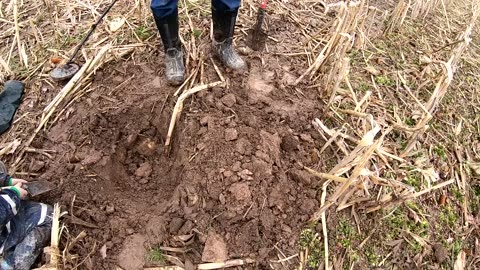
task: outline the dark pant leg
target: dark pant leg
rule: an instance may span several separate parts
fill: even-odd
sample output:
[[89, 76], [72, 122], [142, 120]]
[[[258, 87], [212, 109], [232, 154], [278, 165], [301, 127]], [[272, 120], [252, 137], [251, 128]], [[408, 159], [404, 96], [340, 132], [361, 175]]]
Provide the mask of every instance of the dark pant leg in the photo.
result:
[[[9, 233], [4, 243], [5, 260], [8, 264], [13, 266], [17, 264], [16, 261], [22, 261], [23, 266], [30, 262], [30, 266], [16, 267], [14, 269], [28, 269], [35, 260], [41, 250], [49, 239], [52, 220], [52, 207], [48, 205], [40, 203], [27, 201], [23, 201], [16, 216], [9, 222]], [[15, 258], [20, 255], [21, 255], [21, 258]], [[28, 261], [28, 256], [32, 257]], [[28, 247], [34, 247], [33, 249]]]
[[178, 7], [178, 0], [152, 0], [151, 5], [151, 9], [153, 14], [156, 21], [158, 20], [162, 20], [166, 18], [174, 13], [179, 12], [177, 11]]
[[212, 7], [216, 10], [218, 11], [229, 12], [237, 11], [240, 6], [241, 0], [212, 0]]

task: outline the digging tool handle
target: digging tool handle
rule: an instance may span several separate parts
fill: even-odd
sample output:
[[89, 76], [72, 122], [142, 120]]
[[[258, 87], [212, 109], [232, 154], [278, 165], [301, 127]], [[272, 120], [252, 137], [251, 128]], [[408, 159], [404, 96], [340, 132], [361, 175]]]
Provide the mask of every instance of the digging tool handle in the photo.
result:
[[260, 6], [261, 9], [265, 10], [267, 8], [268, 0], [263, 0]]
[[69, 59], [67, 63], [68, 64], [72, 63], [73, 60], [76, 56], [79, 51], [83, 46], [89, 38], [98, 25], [113, 6], [118, 0], [113, 0], [111, 3], [101, 15], [97, 20], [91, 27], [89, 31], [84, 37], [80, 43], [76, 48], [74, 52]]

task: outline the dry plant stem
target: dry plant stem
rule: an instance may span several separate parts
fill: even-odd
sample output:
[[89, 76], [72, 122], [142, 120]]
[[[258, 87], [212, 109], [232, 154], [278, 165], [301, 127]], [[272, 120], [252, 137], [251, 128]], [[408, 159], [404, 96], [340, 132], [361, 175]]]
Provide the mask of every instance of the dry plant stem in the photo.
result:
[[[325, 265], [325, 269], [330, 269], [329, 266], [329, 258], [328, 239], [326, 215], [324, 211], [321, 216], [322, 223], [322, 227], [324, 242], [324, 247]], [[321, 202], [321, 206], [323, 207], [325, 203], [326, 199], [327, 188], [330, 181], [326, 181], [323, 185], [322, 189]]]
[[18, 5], [17, 0], [13, 0], [13, 10], [14, 16], [15, 30], [15, 34], [17, 43], [17, 47], [19, 54], [20, 59], [22, 63], [23, 63], [25, 67], [28, 67], [27, 59], [24, 58], [24, 54], [22, 53], [22, 49], [20, 36], [18, 20]]
[[59, 260], [60, 254], [58, 246], [59, 245], [60, 233], [60, 226], [59, 219], [61, 215], [60, 208], [59, 204], [58, 203], [54, 205], [54, 206], [52, 222], [51, 239], [50, 247], [51, 251], [50, 257], [50, 261], [49, 266], [57, 268], [59, 264]]
[[215, 82], [203, 85], [200, 85], [188, 90], [181, 94], [176, 103], [173, 111], [170, 123], [168, 132], [165, 143], [165, 146], [169, 146], [171, 141], [171, 139], [176, 122], [180, 115], [183, 107], [183, 104], [184, 100], [193, 94], [200, 91], [214, 87], [219, 86], [225, 86], [225, 83], [221, 81], [216, 81], [218, 82]]
[[384, 33], [389, 33], [403, 25], [404, 21], [406, 17], [411, 4], [411, 0], [408, 0], [408, 2], [403, 1], [405, 0], [400, 0], [396, 6], [390, 18], [387, 22], [387, 26], [385, 29]]
[[199, 264], [197, 269], [202, 270], [216, 269], [220, 269], [228, 267], [241, 266], [247, 264], [255, 263], [255, 260], [249, 259], [234, 259], [236, 260], [231, 260], [219, 263], [209, 263]]
[[424, 107], [429, 112], [423, 114], [421, 119], [415, 128], [419, 130], [412, 134], [409, 139], [407, 146], [400, 156], [403, 157], [407, 156], [409, 152], [413, 149], [417, 141], [418, 136], [423, 133], [432, 117], [433, 112], [434, 112], [446, 93], [453, 79], [454, 74], [461, 56], [463, 55], [470, 43], [471, 39], [470, 37], [477, 19], [480, 13], [480, 7], [478, 7], [474, 10], [471, 22], [463, 33], [461, 33], [458, 39], [462, 41], [455, 49], [448, 62], [442, 63], [444, 68], [443, 73], [436, 85], [434, 92], [427, 103]]

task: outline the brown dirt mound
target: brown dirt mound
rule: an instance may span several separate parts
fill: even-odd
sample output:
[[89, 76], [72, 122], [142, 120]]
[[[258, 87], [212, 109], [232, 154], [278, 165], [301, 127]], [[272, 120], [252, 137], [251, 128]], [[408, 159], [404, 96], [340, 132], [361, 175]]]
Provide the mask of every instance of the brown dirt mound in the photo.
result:
[[[252, 57], [250, 71], [242, 76], [226, 74], [232, 78], [228, 89], [216, 88], [198, 93], [186, 107], [176, 129], [172, 150], [163, 149], [174, 101], [170, 96], [176, 90], [164, 84], [159, 63], [125, 63], [120, 67], [111, 67], [97, 75], [94, 86], [96, 90], [89, 98], [71, 108], [69, 116], [52, 127], [41, 143], [43, 148], [53, 149], [62, 154], [47, 170], [42, 177], [54, 179], [60, 187], [50, 198], [72, 208], [71, 217], [67, 223], [72, 236], [84, 229], [89, 233], [82, 246], [72, 251], [86, 257], [93, 249], [106, 248], [106, 258], [97, 250], [84, 263], [87, 268], [112, 269], [116, 264], [128, 270], [153, 264], [144, 258], [147, 251], [159, 245], [181, 247], [186, 245], [192, 250], [179, 259], [199, 264], [207, 235], [215, 232], [226, 244], [229, 259], [249, 257], [258, 260], [262, 266], [267, 264], [275, 244], [283, 250], [295, 252], [297, 237], [311, 214], [319, 206], [318, 181], [313, 181], [301, 171], [299, 163], [309, 165], [318, 164], [318, 155], [305, 149], [314, 149], [316, 134], [308, 121], [321, 112], [316, 89], [298, 90], [291, 86], [292, 78], [298, 75], [276, 57], [267, 58], [263, 67]], [[110, 94], [126, 77], [132, 75], [133, 79]], [[217, 80], [212, 68], [207, 77], [210, 81]], [[136, 246], [143, 246], [146, 250], [131, 251]]]

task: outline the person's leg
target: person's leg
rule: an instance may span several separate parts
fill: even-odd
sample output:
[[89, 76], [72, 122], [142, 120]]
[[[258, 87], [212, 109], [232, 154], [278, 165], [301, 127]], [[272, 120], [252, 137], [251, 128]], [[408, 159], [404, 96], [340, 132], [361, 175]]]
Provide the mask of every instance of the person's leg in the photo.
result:
[[178, 12], [178, 0], [152, 0], [151, 7], [155, 22], [161, 37], [165, 52], [166, 77], [169, 83], [176, 85], [181, 84], [185, 78], [185, 68], [183, 62], [183, 54], [179, 37]]
[[245, 67], [245, 63], [235, 50], [232, 43], [235, 25], [239, 7], [240, 5], [240, 0], [212, 0], [212, 11], [213, 29], [214, 39], [213, 41], [215, 50], [219, 57], [226, 66], [233, 69], [241, 69]]
[[9, 269], [7, 266], [20, 270], [29, 269], [47, 243], [50, 237], [51, 224], [52, 220], [52, 207], [45, 204], [27, 201], [23, 201], [17, 214], [8, 224], [9, 233], [2, 247], [4, 252], [4, 259], [1, 264], [2, 267]]

